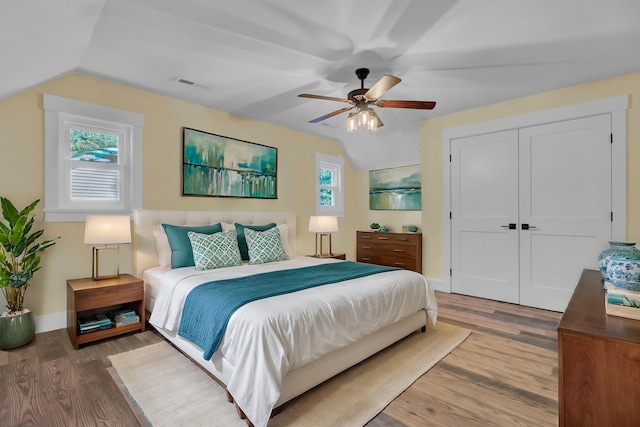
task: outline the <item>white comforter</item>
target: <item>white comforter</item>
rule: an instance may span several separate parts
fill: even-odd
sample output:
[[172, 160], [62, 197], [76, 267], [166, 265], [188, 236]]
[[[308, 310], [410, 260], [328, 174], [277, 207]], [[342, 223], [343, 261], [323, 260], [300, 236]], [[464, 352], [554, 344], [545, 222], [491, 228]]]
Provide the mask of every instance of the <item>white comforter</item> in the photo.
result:
[[[333, 351], [347, 346], [422, 309], [426, 309], [430, 321], [435, 325], [437, 306], [434, 293], [422, 275], [406, 270], [398, 270], [255, 301], [240, 308], [231, 316], [223, 339], [215, 356], [223, 357], [234, 369], [227, 384], [228, 391], [256, 427], [266, 426], [272, 410], [280, 395], [280, 386], [283, 378], [290, 371], [307, 364]], [[282, 269], [299, 268], [323, 262], [337, 262], [341, 261], [296, 256], [290, 260], [259, 265], [247, 265], [198, 272], [192, 267], [170, 270], [164, 276], [164, 284], [159, 288], [150, 322], [154, 326], [177, 332], [185, 298], [190, 290], [202, 283]]]

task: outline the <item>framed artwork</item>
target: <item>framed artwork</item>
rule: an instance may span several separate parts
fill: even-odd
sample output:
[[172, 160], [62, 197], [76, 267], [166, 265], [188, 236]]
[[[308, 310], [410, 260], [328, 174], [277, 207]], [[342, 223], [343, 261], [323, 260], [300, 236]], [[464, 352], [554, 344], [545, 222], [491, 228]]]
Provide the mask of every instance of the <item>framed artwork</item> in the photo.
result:
[[370, 210], [422, 210], [421, 193], [421, 165], [411, 165], [407, 166], [369, 171], [369, 200]]
[[267, 146], [187, 128], [183, 128], [183, 195], [193, 196], [232, 197], [273, 199], [277, 199], [277, 148]]

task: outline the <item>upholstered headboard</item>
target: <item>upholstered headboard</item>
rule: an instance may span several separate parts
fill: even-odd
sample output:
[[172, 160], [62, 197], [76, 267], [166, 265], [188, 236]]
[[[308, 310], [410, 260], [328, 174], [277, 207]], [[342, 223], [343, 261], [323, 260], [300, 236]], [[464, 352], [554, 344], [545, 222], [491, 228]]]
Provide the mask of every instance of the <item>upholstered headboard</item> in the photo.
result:
[[163, 223], [177, 225], [204, 225], [218, 223], [264, 224], [273, 222], [278, 225], [283, 224], [288, 224], [288, 240], [291, 251], [296, 254], [296, 216], [293, 212], [244, 211], [187, 211], [165, 210], [134, 210], [133, 216], [134, 226], [134, 237], [133, 241], [134, 249], [134, 274], [141, 279], [144, 271], [158, 265], [157, 258], [157, 250], [153, 232], [155, 226]]

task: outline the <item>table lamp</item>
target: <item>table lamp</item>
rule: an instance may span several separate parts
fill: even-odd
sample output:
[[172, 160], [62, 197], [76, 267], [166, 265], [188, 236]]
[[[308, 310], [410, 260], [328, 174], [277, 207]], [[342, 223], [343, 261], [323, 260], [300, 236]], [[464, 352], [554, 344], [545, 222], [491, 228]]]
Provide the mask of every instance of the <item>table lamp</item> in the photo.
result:
[[92, 268], [92, 280], [100, 280], [115, 277], [119, 275], [119, 267], [116, 268], [116, 274], [108, 275], [100, 275], [99, 264], [99, 256], [101, 251], [106, 250], [115, 250], [117, 253], [120, 244], [126, 244], [132, 241], [131, 234], [130, 215], [88, 215], [86, 219], [84, 238], [84, 244], [93, 245]]
[[[338, 224], [337, 217], [333, 216], [310, 216], [309, 231], [316, 233], [316, 240], [315, 257], [320, 257], [333, 256], [332, 247], [332, 237], [331, 233], [338, 231]], [[328, 236], [329, 242], [329, 253], [323, 253], [323, 246], [322, 242], [323, 236]], [[319, 253], [318, 250], [318, 240], [319, 242]]]

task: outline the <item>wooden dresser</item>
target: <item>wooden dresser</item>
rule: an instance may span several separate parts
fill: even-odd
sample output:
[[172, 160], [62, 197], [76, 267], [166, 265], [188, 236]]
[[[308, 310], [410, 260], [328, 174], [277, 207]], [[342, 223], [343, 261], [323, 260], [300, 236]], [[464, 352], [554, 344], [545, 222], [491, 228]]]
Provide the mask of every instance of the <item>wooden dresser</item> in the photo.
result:
[[605, 309], [603, 284], [600, 272], [596, 270], [584, 270], [566, 310], [558, 326], [558, 346], [559, 426], [640, 426], [640, 321], [631, 319], [607, 315]]
[[357, 231], [357, 261], [402, 268], [422, 273], [422, 233], [401, 233]]

